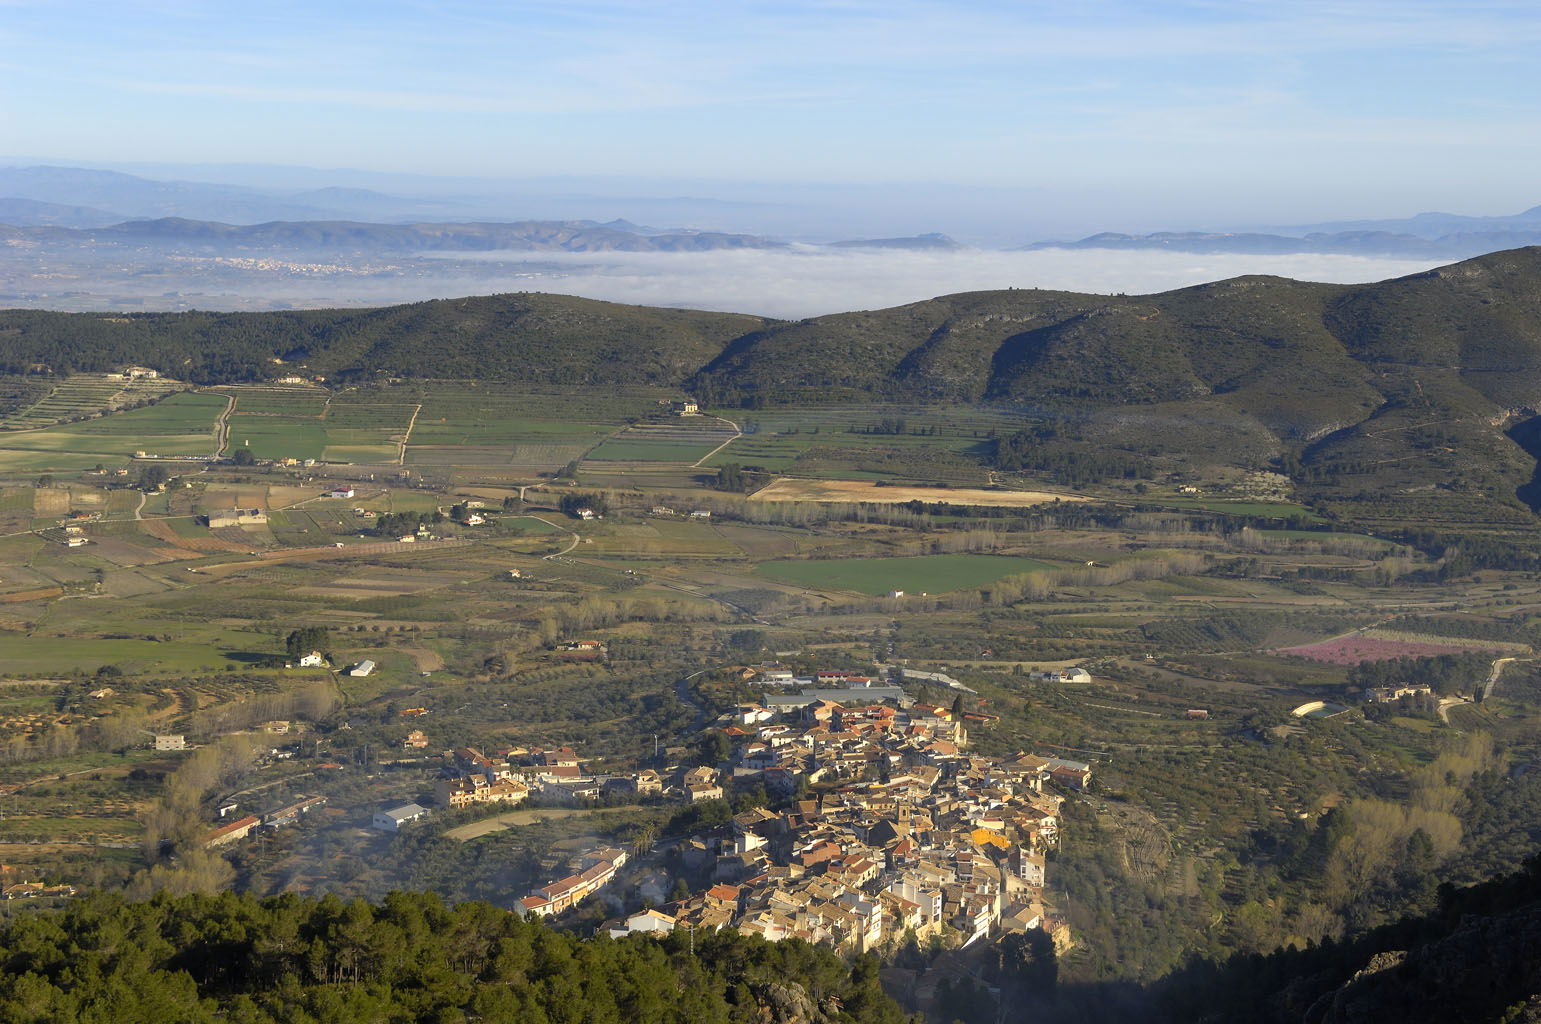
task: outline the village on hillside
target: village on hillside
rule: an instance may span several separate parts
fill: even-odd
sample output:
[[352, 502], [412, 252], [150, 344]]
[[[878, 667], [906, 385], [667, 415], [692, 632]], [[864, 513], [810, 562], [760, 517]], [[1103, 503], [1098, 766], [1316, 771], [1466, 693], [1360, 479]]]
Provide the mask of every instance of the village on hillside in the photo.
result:
[[[768, 688], [812, 683], [797, 693], [767, 693], [763, 702], [740, 704], [714, 722], [725, 758], [718, 763], [599, 775], [571, 748], [499, 751], [491, 758], [470, 747], [446, 752], [434, 795], [439, 806], [456, 809], [483, 803], [518, 805], [531, 794], [565, 803], [616, 797], [669, 797], [690, 804], [763, 788], [770, 806], [753, 806], [692, 834], [666, 837], [644, 850], [592, 849], [572, 858], [569, 874], [537, 887], [514, 904], [518, 913], [555, 918], [602, 890], [631, 893], [630, 903], [612, 894], [610, 908], [640, 907], [603, 925], [610, 936], [726, 927], [774, 941], [793, 937], [857, 953], [908, 940], [956, 948], [1007, 932], [1043, 931], [1061, 951], [1071, 945], [1070, 928], [1045, 897], [1047, 852], [1056, 848], [1063, 793], [1085, 790], [1093, 773], [1089, 764], [1033, 754], [991, 759], [968, 753], [968, 725], [991, 717], [981, 712], [917, 702], [900, 688], [854, 672], [828, 671], [800, 679], [777, 667], [758, 668], [750, 681]], [[426, 810], [410, 804], [378, 827], [393, 830]], [[967, 689], [934, 672], [925, 681]], [[711, 884], [689, 893], [684, 876]]]

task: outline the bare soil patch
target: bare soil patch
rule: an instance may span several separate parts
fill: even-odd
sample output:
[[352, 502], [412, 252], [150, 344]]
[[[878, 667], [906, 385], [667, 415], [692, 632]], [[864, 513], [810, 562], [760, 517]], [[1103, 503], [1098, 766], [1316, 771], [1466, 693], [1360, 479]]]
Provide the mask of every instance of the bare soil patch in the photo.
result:
[[1092, 500], [1085, 496], [1062, 492], [993, 490], [978, 488], [948, 488], [900, 485], [880, 485], [872, 481], [795, 479], [781, 478], [750, 496], [752, 500], [773, 501], [852, 502], [896, 504], [914, 501], [963, 505], [1002, 507], [1025, 507], [1057, 501], [1082, 502]]

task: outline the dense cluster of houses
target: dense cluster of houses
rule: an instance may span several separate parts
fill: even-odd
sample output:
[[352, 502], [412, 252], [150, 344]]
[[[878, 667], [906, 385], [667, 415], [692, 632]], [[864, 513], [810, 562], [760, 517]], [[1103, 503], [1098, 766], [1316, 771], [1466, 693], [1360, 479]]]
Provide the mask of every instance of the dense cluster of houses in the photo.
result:
[[[999, 760], [968, 755], [966, 728], [950, 709], [913, 703], [903, 709], [884, 704], [846, 706], [816, 699], [787, 715], [760, 705], [740, 705], [725, 730], [734, 742], [732, 760], [718, 771], [734, 777], [735, 786], [764, 784], [768, 792], [795, 795], [803, 783], [833, 783], [818, 798], [794, 799], [786, 810], [749, 809], [714, 831], [686, 839], [679, 850], [686, 869], [708, 872], [715, 885], [681, 901], [664, 904], [657, 893], [642, 893], [659, 905], [614, 923], [612, 936], [674, 928], [731, 928], [773, 940], [795, 937], [860, 952], [911, 934], [921, 941], [950, 929], [963, 944], [1006, 930], [1045, 929], [1063, 946], [1069, 931], [1044, 899], [1045, 851], [1058, 844], [1058, 817], [1063, 798], [1047, 787], [1083, 789], [1092, 777], [1089, 764], [1025, 754]], [[663, 879], [642, 882], [660, 889]]]
[[446, 751], [435, 787], [435, 799], [442, 807], [457, 808], [484, 803], [519, 804], [532, 793], [564, 803], [610, 797], [673, 797], [687, 802], [721, 798], [725, 795], [716, 769], [686, 767], [664, 770], [645, 768], [627, 772], [595, 774], [573, 748], [565, 747], [498, 750], [491, 757], [472, 747]]
[[531, 788], [515, 777], [514, 769], [505, 761], [495, 762], [474, 748], [463, 747], [446, 753], [444, 767], [435, 784], [435, 800], [440, 806], [457, 809], [476, 804], [504, 803], [515, 806], [528, 797]]

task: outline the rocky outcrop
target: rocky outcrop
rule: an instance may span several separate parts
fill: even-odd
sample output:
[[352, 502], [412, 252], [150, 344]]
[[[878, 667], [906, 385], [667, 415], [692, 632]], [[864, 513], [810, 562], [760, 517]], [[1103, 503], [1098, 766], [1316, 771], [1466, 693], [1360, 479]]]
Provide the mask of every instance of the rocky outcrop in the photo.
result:
[[1541, 1020], [1541, 906], [1531, 905], [1508, 913], [1491, 916], [1468, 916], [1446, 937], [1411, 950], [1378, 952], [1347, 982], [1317, 999], [1302, 1018], [1309, 1024], [1379, 1024], [1386, 1021], [1410, 1024], [1497, 1020], [1510, 1009], [1523, 1006], [1519, 1020]]

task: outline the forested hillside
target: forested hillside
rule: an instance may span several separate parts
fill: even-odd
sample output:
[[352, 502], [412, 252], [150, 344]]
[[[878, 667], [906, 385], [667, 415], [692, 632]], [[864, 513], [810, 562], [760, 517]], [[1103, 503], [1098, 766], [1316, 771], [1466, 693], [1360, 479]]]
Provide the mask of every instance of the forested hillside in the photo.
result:
[[228, 893], [131, 903], [109, 896], [91, 897], [60, 911], [23, 914], [0, 928], [0, 1021], [46, 1023], [155, 1024], [218, 1021], [343, 1024], [371, 1021], [505, 1021], [525, 1024], [756, 1024], [766, 1021], [842, 1024], [899, 1024], [905, 1017], [878, 986], [876, 957], [866, 956], [849, 965], [829, 950], [794, 941], [772, 944], [724, 933], [691, 937], [681, 930], [665, 939], [578, 939], [480, 902], [447, 907], [434, 895], [394, 893], [382, 905], [288, 896], [269, 899]]
[[364, 310], [322, 310], [266, 313], [70, 314], [16, 310], [0, 312], [0, 371], [22, 374], [39, 367], [58, 373], [111, 370], [130, 363], [150, 366], [169, 376], [205, 385], [271, 379], [299, 373], [343, 381], [389, 377], [454, 378], [578, 385], [678, 383], [719, 352], [732, 339], [765, 323], [757, 317], [622, 305], [535, 293], [434, 301]]
[[1521, 873], [1463, 890], [1443, 889], [1436, 911], [1379, 928], [1347, 942], [1281, 950], [1269, 956], [1240, 956], [1220, 966], [1201, 962], [1164, 980], [1152, 990], [1155, 1005], [1143, 1004], [1140, 1012], [1149, 1019], [1277, 1024], [1394, 1021], [1409, 1024], [1455, 1021], [1530, 1022], [1541, 1020], [1541, 859], [1532, 859]]

